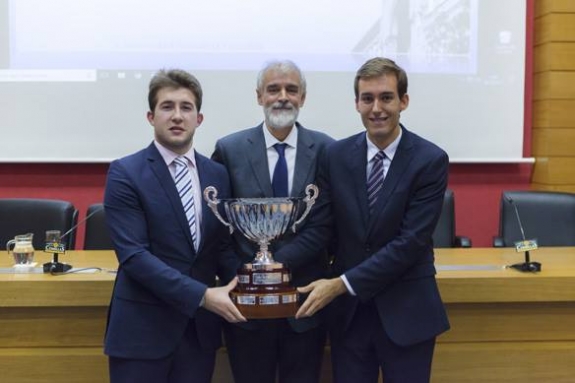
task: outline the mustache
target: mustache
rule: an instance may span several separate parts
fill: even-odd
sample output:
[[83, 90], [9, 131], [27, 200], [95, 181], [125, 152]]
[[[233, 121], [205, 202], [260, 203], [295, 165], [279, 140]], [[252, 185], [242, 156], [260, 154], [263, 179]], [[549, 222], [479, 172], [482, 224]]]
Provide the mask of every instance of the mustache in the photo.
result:
[[271, 105], [271, 109], [277, 109], [292, 110], [294, 109], [294, 105], [289, 101], [276, 101]]

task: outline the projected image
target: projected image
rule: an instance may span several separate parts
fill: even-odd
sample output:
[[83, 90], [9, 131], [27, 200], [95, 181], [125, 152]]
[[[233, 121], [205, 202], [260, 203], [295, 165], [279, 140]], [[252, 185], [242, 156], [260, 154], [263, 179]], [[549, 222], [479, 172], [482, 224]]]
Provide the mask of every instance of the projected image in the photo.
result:
[[375, 55], [384, 55], [396, 59], [411, 72], [471, 72], [475, 71], [476, 0], [359, 0], [353, 1], [325, 0], [292, 0], [285, 6], [272, 5], [268, 0], [195, 0], [168, 0], [161, 2], [154, 0], [82, 0], [13, 0], [9, 2], [10, 69], [97, 69], [138, 70], [185, 64], [192, 70], [254, 70], [270, 59], [288, 57], [297, 62], [306, 70], [329, 71], [354, 71], [366, 59]]
[[353, 51], [358, 52], [369, 52], [372, 56], [381, 55], [396, 58], [409, 72], [424, 73], [436, 72], [451, 73], [472, 73], [476, 71], [477, 45], [477, 0], [390, 0], [383, 2], [383, 8], [381, 16]]

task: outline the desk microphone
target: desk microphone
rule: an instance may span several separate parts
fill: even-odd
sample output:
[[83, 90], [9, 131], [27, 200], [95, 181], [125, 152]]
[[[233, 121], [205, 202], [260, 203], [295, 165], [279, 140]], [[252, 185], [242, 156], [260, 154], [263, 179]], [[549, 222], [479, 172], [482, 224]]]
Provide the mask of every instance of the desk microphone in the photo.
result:
[[69, 264], [63, 263], [58, 261], [59, 254], [65, 254], [66, 249], [64, 243], [62, 243], [62, 239], [66, 238], [70, 234], [74, 232], [79, 226], [83, 224], [96, 213], [104, 209], [103, 207], [92, 212], [62, 235], [60, 235], [60, 230], [50, 230], [46, 231], [45, 247], [44, 252], [53, 254], [52, 262], [43, 263], [43, 269], [44, 273], [63, 273], [68, 271], [73, 267]]
[[508, 196], [505, 196], [506, 200], [513, 206], [522, 237], [522, 241], [515, 242], [516, 251], [521, 252], [523, 251], [525, 255], [525, 259], [523, 263], [518, 263], [507, 266], [508, 268], [512, 268], [519, 271], [524, 272], [537, 272], [541, 271], [541, 263], [537, 262], [531, 262], [529, 250], [535, 250], [538, 248], [537, 241], [534, 239], [526, 240], [525, 234], [521, 219], [518, 210], [517, 206], [512, 198]]

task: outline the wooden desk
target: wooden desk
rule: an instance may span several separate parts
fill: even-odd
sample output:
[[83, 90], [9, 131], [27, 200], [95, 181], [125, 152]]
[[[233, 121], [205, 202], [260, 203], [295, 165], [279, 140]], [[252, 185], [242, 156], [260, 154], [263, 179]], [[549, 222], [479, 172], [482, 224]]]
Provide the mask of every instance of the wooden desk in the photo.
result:
[[[575, 248], [545, 248], [532, 252], [532, 259], [543, 263], [543, 272], [536, 274], [523, 274], [502, 266], [522, 261], [523, 257], [512, 249], [475, 248], [471, 249], [437, 249], [436, 264], [440, 267], [457, 265], [498, 267], [492, 270], [467, 270], [439, 271], [438, 276], [439, 286], [449, 313], [452, 329], [438, 339], [433, 369], [433, 382], [572, 382], [575, 375], [575, 303]], [[0, 381], [13, 383], [90, 382], [98, 383], [107, 382], [107, 361], [101, 352], [107, 307], [113, 286], [114, 273], [98, 272], [55, 276], [40, 274], [0, 274]], [[104, 251], [73, 251], [61, 257], [61, 261], [71, 263], [76, 268], [95, 266], [114, 270], [117, 264], [113, 253]], [[231, 382], [224, 351], [219, 354], [214, 382]], [[39, 265], [49, 260], [49, 255], [37, 252], [36, 257]], [[10, 267], [9, 256], [0, 258], [0, 267]], [[330, 382], [329, 366], [325, 365], [324, 382]]]
[[512, 269], [504, 269], [503, 266], [523, 261], [524, 256], [513, 249], [442, 249], [437, 251], [436, 264], [439, 268], [446, 265], [492, 265], [501, 266], [499, 270], [481, 271], [442, 271], [438, 273], [439, 288], [448, 311], [452, 329], [439, 338], [433, 368], [433, 382], [574, 382], [575, 376], [575, 248], [543, 248], [531, 252], [531, 259], [542, 263], [542, 271], [536, 274], [522, 273]]
[[[44, 274], [0, 274], [0, 381], [13, 383], [84, 382], [102, 383], [108, 381], [107, 361], [102, 352], [102, 345], [107, 309], [111, 295], [115, 274], [103, 272], [55, 276]], [[60, 256], [60, 261], [72, 264], [75, 268], [95, 266], [114, 269], [118, 266], [113, 252], [71, 252]], [[51, 255], [36, 251], [36, 260], [40, 268], [43, 263], [51, 260]], [[0, 267], [10, 267], [10, 258], [6, 254], [0, 258]]]

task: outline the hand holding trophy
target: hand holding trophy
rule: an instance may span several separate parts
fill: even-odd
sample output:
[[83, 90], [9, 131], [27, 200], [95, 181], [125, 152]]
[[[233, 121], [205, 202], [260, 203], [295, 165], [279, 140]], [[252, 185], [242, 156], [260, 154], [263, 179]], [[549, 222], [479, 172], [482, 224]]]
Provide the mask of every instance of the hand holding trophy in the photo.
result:
[[[284, 234], [289, 227], [295, 233], [296, 226], [302, 222], [309, 213], [318, 195], [318, 187], [310, 183], [306, 188], [306, 196], [302, 198], [241, 198], [221, 200], [217, 199], [217, 189], [212, 186], [208, 186], [203, 193], [209, 207], [220, 221], [229, 228], [231, 234], [235, 230], [239, 230], [246, 238], [259, 244], [259, 250], [251, 263], [244, 264], [238, 272], [239, 281], [238, 285], [231, 293], [232, 301], [246, 318], [278, 318], [294, 316], [298, 307], [298, 291], [290, 284], [291, 278], [290, 271], [284, 264], [274, 261], [273, 256], [269, 249], [270, 242]], [[219, 214], [218, 205], [222, 201], [228, 222]], [[298, 220], [301, 205], [305, 203], [305, 210]]]

